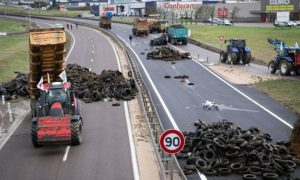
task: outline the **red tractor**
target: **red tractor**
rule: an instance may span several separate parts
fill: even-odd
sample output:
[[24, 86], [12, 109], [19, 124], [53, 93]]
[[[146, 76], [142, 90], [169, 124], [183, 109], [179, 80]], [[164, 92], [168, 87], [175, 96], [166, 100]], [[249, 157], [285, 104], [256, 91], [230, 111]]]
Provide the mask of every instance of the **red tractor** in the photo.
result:
[[32, 109], [35, 115], [32, 119], [32, 129], [31, 133], [32, 137], [32, 142], [35, 147], [39, 147], [46, 144], [65, 144], [78, 145], [82, 143], [82, 129], [83, 123], [82, 118], [80, 112], [79, 102], [75, 97], [74, 93], [70, 90], [71, 84], [68, 82], [64, 83], [58, 82], [54, 82], [50, 84], [44, 84], [43, 90], [41, 90], [39, 98], [35, 107], [37, 109]]

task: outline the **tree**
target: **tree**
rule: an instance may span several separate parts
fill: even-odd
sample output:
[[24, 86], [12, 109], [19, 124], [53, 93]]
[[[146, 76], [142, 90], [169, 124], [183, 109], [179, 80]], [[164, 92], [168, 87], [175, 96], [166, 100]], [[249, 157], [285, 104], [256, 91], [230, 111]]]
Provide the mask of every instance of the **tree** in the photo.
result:
[[230, 16], [231, 16], [232, 21], [234, 22], [237, 17], [237, 15], [240, 9], [236, 6], [235, 6], [231, 12]]

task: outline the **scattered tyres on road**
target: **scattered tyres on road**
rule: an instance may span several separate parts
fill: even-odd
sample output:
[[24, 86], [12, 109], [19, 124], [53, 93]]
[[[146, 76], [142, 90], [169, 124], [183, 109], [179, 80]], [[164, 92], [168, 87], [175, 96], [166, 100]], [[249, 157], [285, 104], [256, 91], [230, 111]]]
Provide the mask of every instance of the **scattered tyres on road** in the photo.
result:
[[1, 85], [0, 86], [0, 94], [1, 96], [4, 95], [6, 100], [10, 100], [10, 99], [18, 96], [25, 97], [29, 97], [29, 92], [27, 82], [28, 84], [28, 75], [27, 75], [23, 73], [17, 73], [17, 74], [16, 78], [8, 82], [4, 83]]
[[190, 54], [191, 53], [180, 53], [180, 52], [168, 47], [162, 47], [158, 48], [155, 48], [155, 50], [147, 54], [147, 59], [159, 60], [170, 61], [180, 60], [191, 59]]
[[120, 103], [112, 103], [112, 106], [120, 106]]
[[106, 98], [120, 100], [129, 100], [134, 99], [136, 91], [135, 83], [133, 79], [125, 79], [122, 73], [118, 71], [109, 70], [105, 70], [99, 75], [91, 71], [87, 68], [82, 67], [76, 64], [68, 64], [66, 68], [66, 72], [68, 80], [72, 83], [72, 89], [78, 97], [87, 103], [95, 101], [100, 101]]
[[234, 126], [233, 123], [224, 120], [211, 124], [207, 124], [199, 119], [194, 125], [198, 128], [195, 132], [184, 132], [186, 144], [183, 150], [177, 154], [177, 159], [186, 159], [186, 164], [184, 167], [185, 174], [197, 173], [198, 170], [208, 176], [226, 175], [233, 174], [239, 174], [243, 176], [243, 179], [249, 179], [261, 176], [267, 179], [271, 177], [290, 177], [290, 173], [292, 173], [300, 162], [300, 160], [293, 157], [286, 146], [287, 143], [280, 143], [272, 144], [272, 138], [270, 134], [262, 132], [260, 129], [254, 127], [244, 130], [239, 127]]
[[150, 46], [156, 46], [167, 45], [168, 41], [167, 43], [167, 36], [165, 34], [161, 34], [163, 35], [159, 37], [151, 40], [150, 42]]
[[300, 114], [299, 117], [297, 121], [294, 126], [294, 129], [293, 129], [290, 141], [291, 141], [291, 147], [290, 147], [293, 152], [295, 153], [296, 157], [296, 158], [300, 159]]

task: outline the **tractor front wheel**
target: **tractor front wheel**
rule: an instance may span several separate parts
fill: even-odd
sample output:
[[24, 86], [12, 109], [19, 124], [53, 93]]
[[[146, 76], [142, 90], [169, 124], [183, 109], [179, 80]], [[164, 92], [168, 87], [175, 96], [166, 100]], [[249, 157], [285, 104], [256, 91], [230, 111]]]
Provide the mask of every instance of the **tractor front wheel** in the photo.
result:
[[82, 130], [82, 120], [80, 119], [81, 120], [72, 121], [71, 124], [71, 144], [74, 145], [79, 145], [81, 144], [83, 139]]
[[238, 60], [237, 55], [236, 53], [230, 53], [228, 57], [228, 60], [230, 64], [232, 61], [233, 64], [237, 64]]
[[290, 74], [292, 67], [291, 63], [287, 62], [286, 60], [282, 60], [280, 63], [279, 67], [280, 69], [280, 74], [285, 76], [290, 75]]
[[226, 52], [222, 51], [220, 54], [220, 61], [224, 63], [227, 61], [227, 56], [228, 56]]
[[276, 66], [274, 62], [275, 61], [271, 61], [270, 63], [269, 61], [268, 68], [269, 70], [270, 68], [270, 73], [273, 74], [275, 73], [277, 69], [276, 70]]
[[245, 54], [245, 58], [243, 60], [243, 64], [249, 64], [251, 60], [251, 54], [252, 53], [248, 52]]

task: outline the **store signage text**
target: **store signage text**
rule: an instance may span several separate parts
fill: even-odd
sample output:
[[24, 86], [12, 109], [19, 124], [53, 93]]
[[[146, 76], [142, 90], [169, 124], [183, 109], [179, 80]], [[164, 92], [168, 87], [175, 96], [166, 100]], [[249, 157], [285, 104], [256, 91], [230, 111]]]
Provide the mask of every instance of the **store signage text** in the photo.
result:
[[290, 0], [270, 0], [269, 3], [271, 5], [289, 5], [290, 4]]

